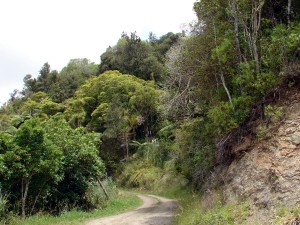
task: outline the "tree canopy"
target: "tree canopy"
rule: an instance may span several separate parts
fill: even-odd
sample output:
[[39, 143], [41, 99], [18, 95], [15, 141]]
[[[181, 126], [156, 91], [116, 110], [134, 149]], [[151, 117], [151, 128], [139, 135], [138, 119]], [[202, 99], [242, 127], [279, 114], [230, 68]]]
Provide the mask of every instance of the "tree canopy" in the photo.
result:
[[106, 52], [101, 55], [100, 74], [108, 70], [118, 70], [122, 73], [134, 75], [142, 79], [147, 80], [154, 80], [157, 82], [161, 82], [165, 78], [166, 72], [163, 65], [165, 60], [165, 54], [169, 49], [177, 40], [180, 36], [177, 34], [169, 33], [163, 36], [159, 39], [154, 38], [150, 36], [149, 41], [145, 41], [141, 40], [139, 36], [134, 32], [129, 35], [125, 33], [123, 33], [117, 44], [115, 46], [107, 48]]

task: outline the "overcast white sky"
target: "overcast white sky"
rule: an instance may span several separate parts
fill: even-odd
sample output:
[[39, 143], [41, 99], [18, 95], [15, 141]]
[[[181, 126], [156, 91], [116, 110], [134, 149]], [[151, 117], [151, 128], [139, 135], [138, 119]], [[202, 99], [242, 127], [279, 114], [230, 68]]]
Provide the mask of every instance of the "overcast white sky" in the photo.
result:
[[196, 18], [193, 9], [193, 4], [196, 0], [0, 0], [0, 104], [6, 101], [14, 89], [22, 90], [23, 79], [26, 74], [30, 74], [36, 77], [43, 64], [47, 62], [51, 65], [51, 69], [55, 69], [59, 71], [68, 63], [70, 59], [79, 58], [87, 58], [96, 63], [100, 63], [100, 56], [109, 45], [115, 45], [120, 36], [123, 31], [128, 32], [137, 31], [138, 35], [146, 39], [150, 31], [154, 32], [158, 37], [170, 31], [175, 32], [180, 32], [183, 24], [187, 24]]

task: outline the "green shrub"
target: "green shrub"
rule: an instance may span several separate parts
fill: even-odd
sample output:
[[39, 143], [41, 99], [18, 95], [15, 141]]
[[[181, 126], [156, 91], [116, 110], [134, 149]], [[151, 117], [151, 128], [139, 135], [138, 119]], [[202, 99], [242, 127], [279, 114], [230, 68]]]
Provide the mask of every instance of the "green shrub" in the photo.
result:
[[281, 24], [278, 25], [271, 30], [270, 35], [262, 39], [262, 60], [263, 66], [267, 67], [270, 70], [277, 73], [282, 72], [289, 61], [297, 60], [294, 53], [300, 50], [300, 23], [293, 22], [288, 26]]
[[270, 135], [270, 133], [268, 127], [264, 124], [262, 124], [258, 126], [256, 132], [256, 138], [257, 136], [258, 140], [261, 140], [272, 137]]
[[234, 117], [238, 124], [240, 124], [244, 122], [245, 120], [249, 115], [250, 111], [250, 107], [253, 102], [253, 97], [249, 96], [241, 96], [233, 99], [234, 111]]
[[282, 117], [284, 114], [284, 109], [283, 107], [279, 107], [268, 105], [265, 108], [265, 114], [266, 118], [270, 120], [270, 122], [276, 122], [280, 121]]
[[240, 67], [242, 71], [242, 75], [235, 78], [234, 80], [234, 84], [236, 85], [240, 85], [243, 87], [243, 91], [245, 95], [250, 96], [254, 96], [252, 97], [258, 99], [260, 98], [267, 94], [271, 89], [279, 83], [280, 79], [281, 78], [277, 75], [279, 71], [273, 71], [268, 68], [264, 69], [263, 69], [258, 73], [255, 68], [255, 63], [254, 61], [250, 61], [246, 63], [241, 63]]
[[221, 135], [237, 127], [238, 126], [237, 122], [234, 117], [234, 109], [233, 105], [228, 102], [220, 102], [219, 104], [209, 110], [208, 114], [208, 118], [209, 118], [211, 122], [211, 126], [215, 128], [216, 135], [217, 134]]

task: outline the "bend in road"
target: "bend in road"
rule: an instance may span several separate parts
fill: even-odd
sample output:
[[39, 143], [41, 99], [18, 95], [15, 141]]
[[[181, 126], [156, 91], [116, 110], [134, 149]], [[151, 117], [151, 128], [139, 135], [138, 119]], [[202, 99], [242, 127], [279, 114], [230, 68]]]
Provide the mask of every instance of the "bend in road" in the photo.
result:
[[86, 225], [170, 225], [174, 217], [174, 214], [177, 207], [177, 201], [153, 195], [138, 195], [138, 197], [142, 199], [143, 205], [132, 211], [117, 215], [93, 220], [87, 222]]

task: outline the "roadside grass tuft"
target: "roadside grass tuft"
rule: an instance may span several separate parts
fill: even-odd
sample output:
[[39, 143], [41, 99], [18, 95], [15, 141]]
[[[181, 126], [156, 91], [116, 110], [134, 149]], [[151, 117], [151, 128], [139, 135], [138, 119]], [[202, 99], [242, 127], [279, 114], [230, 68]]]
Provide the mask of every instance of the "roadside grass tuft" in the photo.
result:
[[81, 225], [89, 220], [118, 214], [137, 207], [141, 204], [141, 200], [136, 196], [132, 194], [128, 193], [121, 192], [115, 197], [107, 202], [107, 208], [94, 210], [90, 212], [86, 212], [75, 210], [70, 211], [62, 213], [60, 216], [42, 215], [35, 215], [28, 218], [23, 221], [19, 218], [12, 218], [10, 225]]
[[224, 204], [222, 200], [222, 195], [219, 191], [215, 190], [211, 191], [210, 195], [203, 195], [199, 194], [187, 189], [183, 189], [179, 187], [175, 187], [165, 192], [161, 192], [157, 194], [178, 200], [179, 205], [177, 210], [175, 219], [173, 223], [175, 225], [229, 225], [242, 224], [246, 221], [249, 216], [250, 212], [250, 207], [248, 203]]
[[194, 194], [190, 194], [186, 198], [182, 198], [179, 200], [180, 204], [180, 207], [174, 224], [185, 225], [227, 225], [242, 224], [246, 220], [249, 215], [250, 209], [249, 204], [245, 203], [237, 204], [224, 204], [220, 201], [216, 199], [204, 199], [198, 195]]

